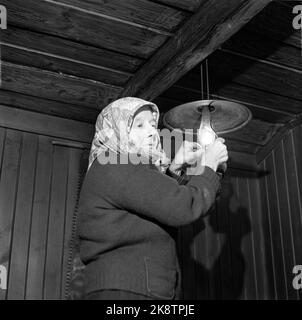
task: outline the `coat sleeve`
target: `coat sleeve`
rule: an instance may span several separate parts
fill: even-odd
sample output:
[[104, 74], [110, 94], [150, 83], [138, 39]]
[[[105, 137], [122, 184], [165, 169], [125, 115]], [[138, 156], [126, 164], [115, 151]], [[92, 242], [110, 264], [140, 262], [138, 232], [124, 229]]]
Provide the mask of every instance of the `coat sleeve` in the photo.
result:
[[106, 182], [105, 187], [107, 195], [111, 200], [115, 204], [121, 209], [154, 219], [163, 224], [176, 227], [186, 225], [198, 219], [201, 215], [205, 215], [214, 203], [217, 191], [220, 185], [219, 179], [214, 171], [210, 168], [206, 166], [202, 175], [191, 176], [188, 182], [184, 185], [179, 185], [176, 180], [163, 174], [147, 165], [141, 164], [136, 165], [129, 164], [125, 165], [112, 166], [116, 168], [106, 171]]

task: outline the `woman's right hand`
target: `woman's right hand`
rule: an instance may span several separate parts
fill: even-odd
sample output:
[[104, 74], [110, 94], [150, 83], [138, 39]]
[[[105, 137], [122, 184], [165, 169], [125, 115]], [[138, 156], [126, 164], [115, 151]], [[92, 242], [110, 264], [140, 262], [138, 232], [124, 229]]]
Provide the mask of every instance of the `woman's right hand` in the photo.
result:
[[220, 164], [227, 161], [228, 159], [228, 153], [226, 145], [224, 144], [225, 140], [222, 138], [217, 138], [213, 143], [206, 148], [202, 161], [203, 161], [202, 165], [207, 166], [211, 168], [216, 172], [217, 169]]

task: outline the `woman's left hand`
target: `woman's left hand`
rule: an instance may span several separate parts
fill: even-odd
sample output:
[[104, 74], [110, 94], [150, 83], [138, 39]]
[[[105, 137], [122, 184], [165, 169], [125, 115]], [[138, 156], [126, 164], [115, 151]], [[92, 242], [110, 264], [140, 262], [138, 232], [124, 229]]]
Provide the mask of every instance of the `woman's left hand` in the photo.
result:
[[201, 158], [203, 153], [204, 153], [204, 150], [198, 143], [189, 141], [184, 141], [178, 150], [173, 161], [172, 162], [169, 168], [172, 172], [176, 172], [179, 171], [184, 164], [188, 164], [190, 165], [194, 164], [197, 160]]

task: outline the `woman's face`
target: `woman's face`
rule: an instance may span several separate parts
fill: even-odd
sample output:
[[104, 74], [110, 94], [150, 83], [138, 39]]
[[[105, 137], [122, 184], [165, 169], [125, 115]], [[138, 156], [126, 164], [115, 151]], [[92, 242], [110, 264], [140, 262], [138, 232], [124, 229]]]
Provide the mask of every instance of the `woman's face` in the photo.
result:
[[157, 125], [150, 107], [142, 107], [139, 111], [135, 117], [132, 124], [129, 135], [130, 141], [138, 148], [144, 147], [145, 148], [149, 148], [153, 146], [156, 140], [155, 135], [157, 132]]

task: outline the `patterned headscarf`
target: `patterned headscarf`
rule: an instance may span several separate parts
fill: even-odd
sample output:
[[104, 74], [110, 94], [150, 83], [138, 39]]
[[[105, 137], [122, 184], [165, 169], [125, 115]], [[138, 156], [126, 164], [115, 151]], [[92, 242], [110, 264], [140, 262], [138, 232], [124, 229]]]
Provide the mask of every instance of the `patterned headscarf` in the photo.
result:
[[152, 161], [161, 172], [165, 172], [170, 162], [161, 146], [159, 133], [154, 134], [154, 147], [146, 149], [138, 148], [132, 144], [129, 138], [130, 129], [134, 119], [135, 113], [141, 108], [145, 106], [150, 106], [157, 126], [159, 117], [159, 112], [158, 108], [155, 104], [138, 98], [130, 97], [126, 97], [117, 100], [111, 103], [102, 110], [97, 119], [95, 127], [96, 129], [90, 152], [88, 170], [95, 159], [104, 151], [111, 151], [117, 154], [124, 154], [135, 153], [143, 155]]

